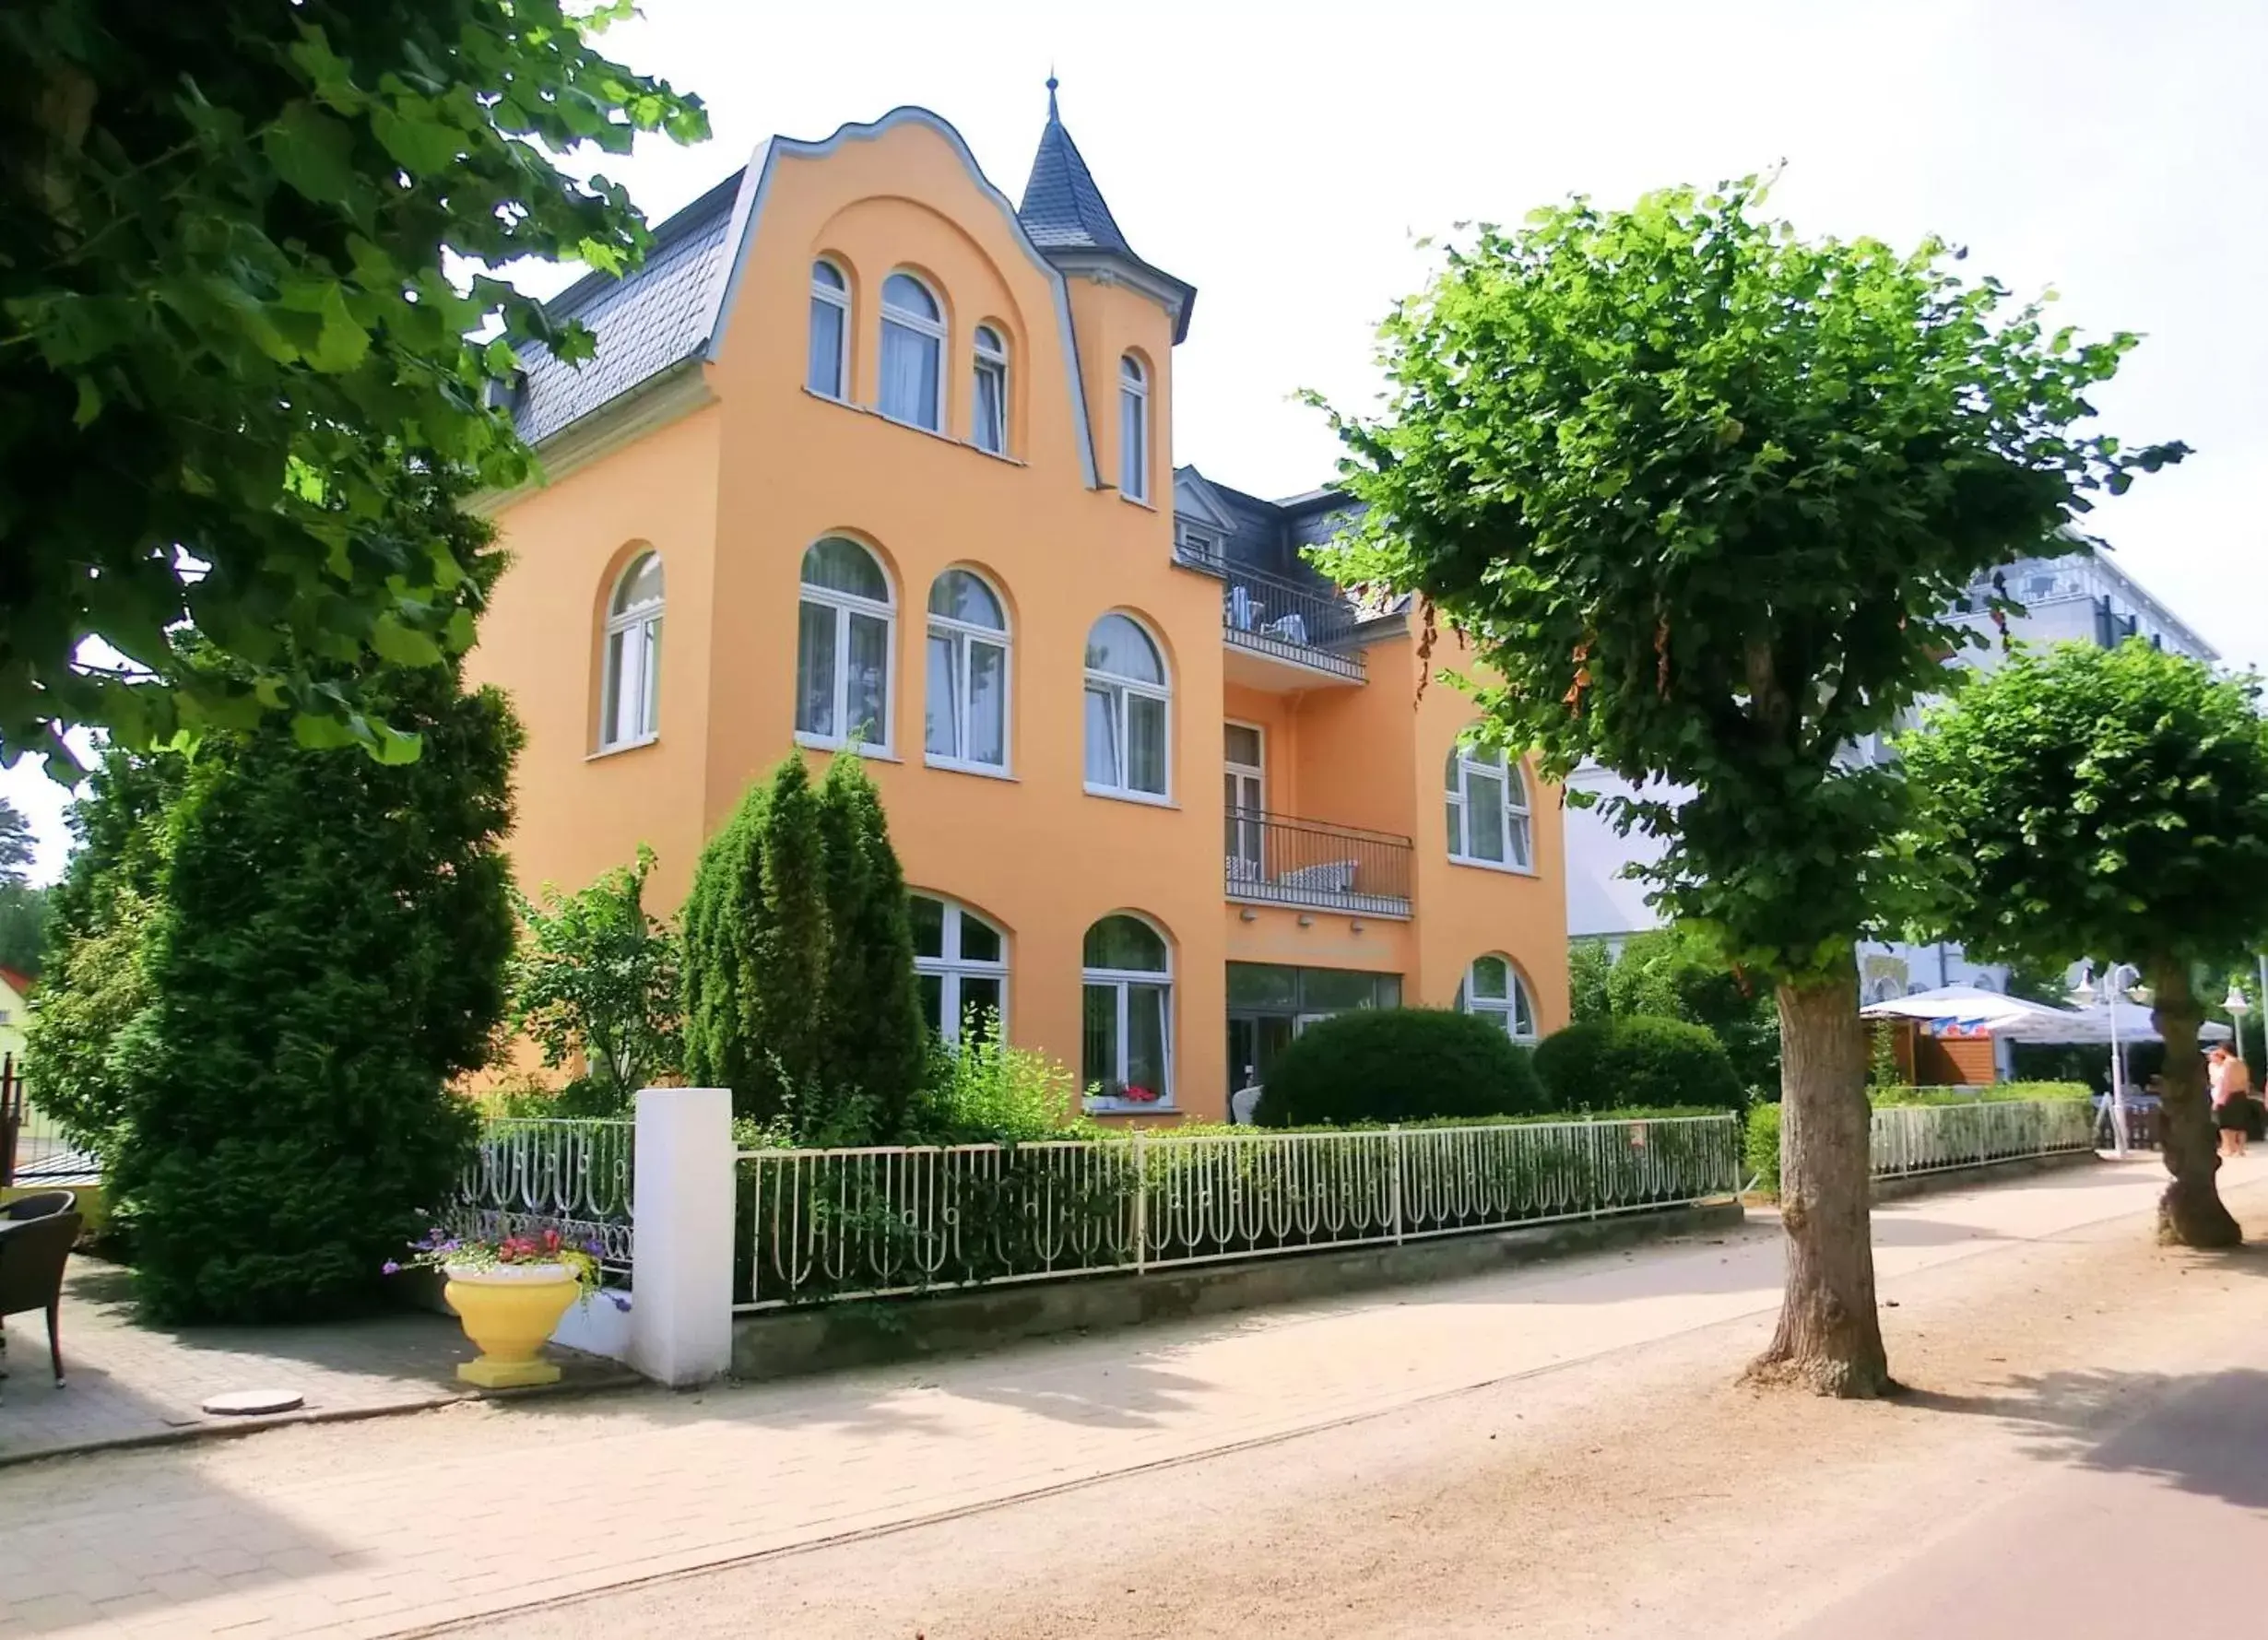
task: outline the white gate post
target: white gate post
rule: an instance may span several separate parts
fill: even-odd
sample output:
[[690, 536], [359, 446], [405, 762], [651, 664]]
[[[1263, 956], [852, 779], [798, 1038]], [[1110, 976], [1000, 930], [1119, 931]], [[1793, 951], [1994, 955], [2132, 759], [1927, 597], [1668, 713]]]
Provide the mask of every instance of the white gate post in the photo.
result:
[[734, 1151], [728, 1089], [647, 1088], [635, 1095], [634, 1253], [629, 1363], [645, 1376], [674, 1386], [694, 1385], [720, 1375], [730, 1367], [734, 1250]]

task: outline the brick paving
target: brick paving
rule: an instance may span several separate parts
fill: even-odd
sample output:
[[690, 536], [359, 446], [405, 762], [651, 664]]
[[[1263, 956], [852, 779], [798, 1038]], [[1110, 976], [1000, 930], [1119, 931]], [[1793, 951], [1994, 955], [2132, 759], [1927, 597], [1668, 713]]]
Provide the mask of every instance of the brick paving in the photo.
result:
[[[75, 1255], [67, 1271], [61, 1327], [67, 1385], [58, 1391], [51, 1376], [43, 1317], [35, 1314], [11, 1317], [6, 1329], [8, 1378], [0, 1386], [0, 1465], [93, 1447], [192, 1436], [218, 1429], [438, 1406], [479, 1393], [454, 1378], [455, 1366], [474, 1353], [452, 1317], [413, 1309], [348, 1323], [299, 1327], [151, 1328], [132, 1321], [127, 1271], [100, 1260]], [[202, 1412], [202, 1403], [219, 1393], [285, 1386], [303, 1397], [304, 1409], [275, 1418], [218, 1418]], [[578, 1383], [620, 1378], [612, 1364], [561, 1355]]]
[[[1294, 1434], [1769, 1310], [1778, 1300], [1778, 1234], [1766, 1225], [1748, 1233], [1305, 1308], [1027, 1347], [997, 1355], [784, 1385], [453, 1406], [413, 1417], [274, 1431], [253, 1440], [118, 1453], [0, 1469], [0, 1640], [26, 1634], [392, 1634], [983, 1505]], [[2146, 1209], [2162, 1175], [2140, 1162], [1903, 1204], [1877, 1214], [1880, 1269], [1886, 1287], [1911, 1272]], [[2268, 1161], [2231, 1167], [2228, 1187], [2268, 1179]]]

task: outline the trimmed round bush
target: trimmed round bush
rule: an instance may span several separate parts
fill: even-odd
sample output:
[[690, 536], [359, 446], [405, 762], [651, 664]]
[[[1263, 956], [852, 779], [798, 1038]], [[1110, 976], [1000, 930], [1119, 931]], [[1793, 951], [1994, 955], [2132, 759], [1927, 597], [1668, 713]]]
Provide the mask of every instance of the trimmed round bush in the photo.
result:
[[1671, 1018], [1627, 1016], [1583, 1021], [1546, 1037], [1534, 1052], [1534, 1069], [1542, 1082], [1551, 1109], [1565, 1110], [1675, 1105], [1740, 1111], [1746, 1103], [1745, 1091], [1721, 1043], [1708, 1028]]
[[1529, 1051], [1513, 1044], [1498, 1023], [1449, 1009], [1391, 1009], [1347, 1012], [1313, 1023], [1282, 1052], [1271, 1068], [1254, 1120], [1268, 1127], [1406, 1122], [1430, 1118], [1522, 1115], [1541, 1111], [1545, 1102]]

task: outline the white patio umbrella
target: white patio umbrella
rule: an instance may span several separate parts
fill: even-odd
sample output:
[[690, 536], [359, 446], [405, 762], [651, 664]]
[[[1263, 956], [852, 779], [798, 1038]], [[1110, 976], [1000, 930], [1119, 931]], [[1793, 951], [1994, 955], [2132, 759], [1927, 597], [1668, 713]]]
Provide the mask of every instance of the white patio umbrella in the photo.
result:
[[[2043, 1009], [2046, 1017], [2017, 1021], [1996, 1034], [2028, 1043], [2109, 1045], [2114, 1040], [2113, 1005], [2099, 1002], [2082, 1009]], [[2162, 1040], [2152, 1021], [2152, 1010], [2144, 1005], [2120, 999], [2116, 1005], [2115, 1040], [2121, 1044]], [[2207, 1021], [2200, 1025], [2199, 1039], [2204, 1042], [2227, 1041], [2231, 1033], [2228, 1025]]]
[[[1950, 985], [1866, 1006], [1860, 1009], [1862, 1019], [1908, 1019], [1931, 1024], [1943, 1035], [2015, 1036], [2020, 1030], [2036, 1025], [2050, 1029], [2071, 1017], [2066, 1010], [1966, 985]], [[2051, 1035], [2041, 1037], [2017, 1037], [2021, 1040], [2059, 1041], [2067, 1039]]]

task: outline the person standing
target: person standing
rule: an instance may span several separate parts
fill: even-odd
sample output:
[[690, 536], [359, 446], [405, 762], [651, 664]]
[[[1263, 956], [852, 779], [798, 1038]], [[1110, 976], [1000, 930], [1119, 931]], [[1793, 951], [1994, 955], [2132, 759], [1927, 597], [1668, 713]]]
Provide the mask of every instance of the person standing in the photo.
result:
[[2249, 1067], [2224, 1044], [2215, 1044], [2208, 1052], [2208, 1075], [2214, 1113], [2220, 1141], [2220, 1153], [2224, 1158], [2245, 1155], [2250, 1117]]

